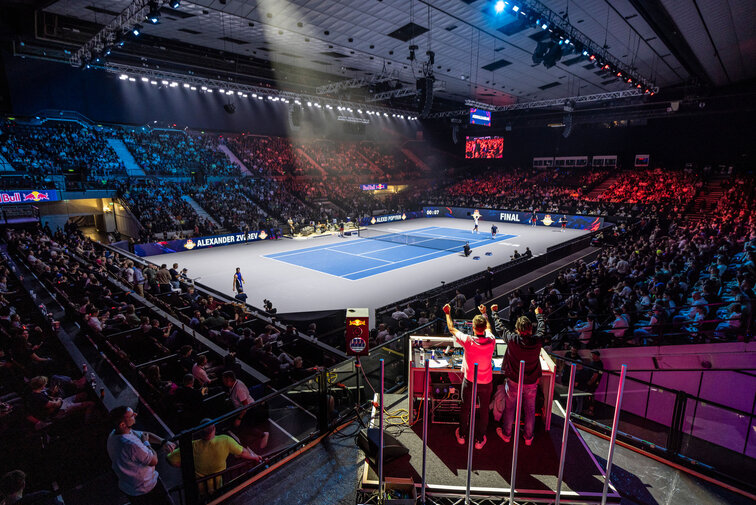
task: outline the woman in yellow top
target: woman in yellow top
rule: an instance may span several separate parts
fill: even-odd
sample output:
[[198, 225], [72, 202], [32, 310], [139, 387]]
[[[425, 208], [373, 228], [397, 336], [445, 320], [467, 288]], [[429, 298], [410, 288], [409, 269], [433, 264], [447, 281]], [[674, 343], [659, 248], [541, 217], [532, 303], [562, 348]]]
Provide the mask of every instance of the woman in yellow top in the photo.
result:
[[[233, 455], [237, 458], [259, 462], [263, 459], [250, 449], [242, 447], [235, 439], [227, 435], [216, 435], [215, 425], [210, 425], [204, 429], [202, 438], [193, 441], [193, 451], [196, 477], [200, 478], [224, 471], [227, 467], [226, 461], [229, 455]], [[222, 486], [222, 477], [219, 476], [199, 484], [199, 491], [202, 496], [210, 495]], [[176, 449], [167, 455], [167, 460], [172, 466], [181, 467], [180, 449]], [[202, 423], [209, 422], [211, 419], [204, 419]]]

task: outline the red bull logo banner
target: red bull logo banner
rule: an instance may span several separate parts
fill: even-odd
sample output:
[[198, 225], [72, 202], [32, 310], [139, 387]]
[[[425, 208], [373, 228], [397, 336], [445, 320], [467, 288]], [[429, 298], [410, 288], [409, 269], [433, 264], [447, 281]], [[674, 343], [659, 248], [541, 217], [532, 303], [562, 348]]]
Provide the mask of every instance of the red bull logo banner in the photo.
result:
[[47, 190], [10, 190], [0, 191], [0, 204], [36, 203], [41, 202], [59, 201], [61, 199], [57, 190], [45, 189]]

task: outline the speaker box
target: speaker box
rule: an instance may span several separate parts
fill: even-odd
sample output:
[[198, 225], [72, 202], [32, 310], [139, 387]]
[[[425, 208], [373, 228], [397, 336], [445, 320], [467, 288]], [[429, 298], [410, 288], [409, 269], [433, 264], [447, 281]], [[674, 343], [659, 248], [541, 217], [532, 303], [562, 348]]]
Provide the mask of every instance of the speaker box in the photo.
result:
[[418, 79], [416, 83], [417, 92], [417, 100], [418, 110], [421, 117], [425, 118], [430, 114], [433, 100], [433, 91], [434, 77], [425, 77]]
[[[378, 458], [378, 453], [380, 430], [376, 428], [371, 428], [366, 430], [362, 429], [357, 438], [358, 447], [363, 451], [372, 464], [377, 464]], [[384, 463], [408, 454], [409, 450], [404, 445], [389, 434], [384, 431]]]

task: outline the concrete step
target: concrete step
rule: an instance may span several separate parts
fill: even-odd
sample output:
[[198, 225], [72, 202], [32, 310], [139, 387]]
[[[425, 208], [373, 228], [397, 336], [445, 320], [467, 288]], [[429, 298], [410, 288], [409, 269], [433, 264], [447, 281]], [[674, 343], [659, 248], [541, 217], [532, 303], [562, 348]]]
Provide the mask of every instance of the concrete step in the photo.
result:
[[216, 227], [220, 228], [221, 227], [219, 223], [204, 209], [200, 206], [198, 202], [188, 195], [183, 195], [181, 198], [192, 206], [195, 211], [200, 217], [209, 221], [213, 223]]
[[121, 139], [109, 138], [107, 142], [117, 155], [123, 164], [128, 176], [142, 176], [146, 175], [142, 168], [137, 163], [133, 156], [125, 144]]
[[219, 150], [224, 153], [225, 153], [228, 158], [234, 163], [236, 163], [240, 167], [241, 171], [244, 175], [252, 175], [251, 171], [245, 165], [225, 144], [219, 145]]

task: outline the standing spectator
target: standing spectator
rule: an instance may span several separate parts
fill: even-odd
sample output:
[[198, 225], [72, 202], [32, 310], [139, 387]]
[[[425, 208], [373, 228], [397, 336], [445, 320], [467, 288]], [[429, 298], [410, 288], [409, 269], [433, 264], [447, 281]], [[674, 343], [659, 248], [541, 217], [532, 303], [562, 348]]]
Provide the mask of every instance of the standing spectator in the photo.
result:
[[130, 407], [121, 406], [113, 409], [110, 413], [110, 418], [114, 427], [107, 440], [107, 450], [112, 463], [112, 467], [118, 478], [120, 489], [129, 497], [129, 501], [134, 505], [172, 505], [172, 501], [160, 480], [156, 468], [158, 457], [156, 450], [152, 448], [152, 443], [159, 444], [168, 451], [175, 450], [175, 444], [168, 442], [152, 433], [132, 429], [136, 421], [136, 414]]
[[171, 275], [168, 269], [166, 264], [162, 264], [157, 272], [155, 276], [158, 287], [160, 293], [166, 293], [171, 291]]
[[535, 413], [535, 404], [538, 385], [541, 374], [540, 355], [545, 327], [543, 311], [540, 307], [536, 307], [537, 328], [534, 335], [531, 321], [526, 316], [522, 316], [517, 319], [514, 332], [508, 330], [498, 316], [498, 305], [493, 305], [492, 310], [497, 331], [507, 343], [507, 348], [502, 366], [503, 371], [506, 377], [506, 396], [503, 425], [497, 429], [497, 433], [506, 443], [511, 440], [512, 428], [516, 407], [520, 361], [524, 361], [523, 395], [522, 399], [525, 412], [525, 444], [530, 446], [534, 437]]
[[[479, 306], [480, 314], [473, 317], [473, 329], [475, 336], [468, 335], [456, 329], [451, 316], [451, 307], [447, 304], [442, 308], [446, 316], [447, 328], [457, 342], [464, 346], [464, 359], [462, 369], [464, 376], [461, 393], [463, 402], [462, 409], [460, 413], [460, 423], [455, 432], [457, 442], [461, 445], [465, 444], [465, 436], [469, 433], [470, 413], [472, 406], [479, 400], [480, 407], [475, 419], [476, 423], [474, 432], [475, 444], [475, 449], [482, 449], [486, 443], [486, 434], [489, 417], [489, 407], [492, 390], [493, 373], [491, 360], [495, 347], [495, 338], [491, 330], [491, 325], [486, 314], [486, 308], [483, 304]], [[478, 363], [477, 392], [477, 398], [472, 398], [472, 389], [474, 381], [474, 363]]]

